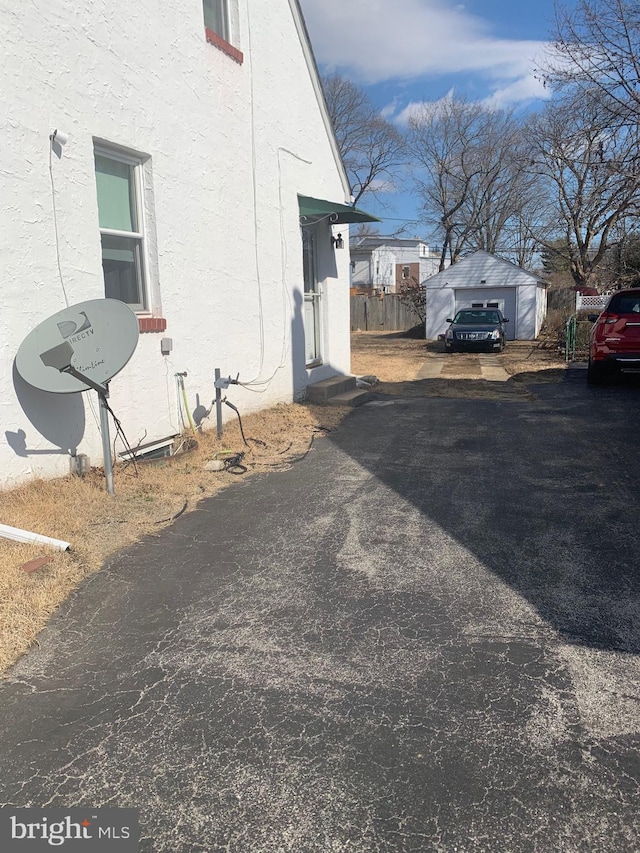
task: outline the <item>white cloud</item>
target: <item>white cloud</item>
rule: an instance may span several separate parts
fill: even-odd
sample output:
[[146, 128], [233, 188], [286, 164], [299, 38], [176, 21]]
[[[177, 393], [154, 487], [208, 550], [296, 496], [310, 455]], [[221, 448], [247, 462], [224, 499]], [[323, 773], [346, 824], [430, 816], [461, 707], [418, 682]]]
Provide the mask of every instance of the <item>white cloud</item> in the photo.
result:
[[419, 117], [424, 113], [425, 109], [431, 110], [436, 108], [438, 104], [454, 97], [455, 93], [454, 89], [450, 89], [444, 96], [436, 101], [411, 101], [399, 112], [393, 116], [387, 117], [395, 123], [401, 125], [405, 125], [415, 116]]
[[340, 69], [363, 84], [373, 84], [391, 80], [409, 80], [459, 73], [483, 75], [497, 96], [507, 98], [516, 96], [519, 89], [525, 94], [534, 89], [531, 69], [545, 47], [544, 41], [501, 39], [492, 34], [487, 22], [466, 12], [463, 6], [453, 7], [442, 0], [319, 0], [301, 0], [316, 56], [319, 62], [330, 69]]
[[[546, 100], [552, 97], [552, 92], [539, 81], [531, 77], [524, 77], [497, 89], [488, 97], [483, 99], [482, 103], [489, 107], [500, 109], [506, 109], [516, 106], [522, 106], [537, 100]], [[444, 100], [455, 96], [455, 90], [452, 88], [441, 98], [436, 101], [410, 101], [399, 112], [397, 99], [383, 109], [382, 114], [389, 120], [398, 125], [407, 125], [412, 117], [422, 115], [425, 109], [433, 109]]]
[[394, 194], [398, 192], [398, 188], [396, 186], [391, 180], [379, 179], [374, 179], [369, 186], [369, 190], [375, 193], [390, 194]]
[[494, 91], [491, 96], [485, 99], [484, 103], [500, 108], [509, 107], [517, 104], [521, 104], [537, 100], [547, 100], [552, 97], [552, 93], [550, 89], [545, 87], [541, 81], [530, 75], [516, 80]]
[[380, 114], [382, 117], [390, 120], [393, 119], [394, 115], [397, 111], [400, 103], [400, 99], [397, 95], [390, 104], [388, 104], [381, 109]]

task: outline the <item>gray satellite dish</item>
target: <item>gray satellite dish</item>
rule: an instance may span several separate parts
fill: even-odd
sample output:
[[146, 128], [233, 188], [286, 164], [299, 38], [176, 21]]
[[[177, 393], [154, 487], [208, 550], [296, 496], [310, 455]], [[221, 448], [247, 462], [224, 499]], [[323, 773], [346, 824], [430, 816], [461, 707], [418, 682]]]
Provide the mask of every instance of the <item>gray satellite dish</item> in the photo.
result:
[[[103, 386], [126, 365], [135, 351], [139, 335], [138, 321], [132, 310], [123, 302], [113, 299], [97, 299], [80, 303], [60, 311], [42, 322], [26, 336], [19, 348], [16, 357], [16, 368], [24, 380], [40, 390], [56, 393], [75, 393], [88, 390], [92, 382]], [[83, 380], [66, 370], [67, 366], [82, 374]]]
[[41, 390], [54, 393], [76, 393], [92, 389], [97, 391], [100, 401], [100, 418], [107, 491], [113, 495], [113, 477], [108, 418], [108, 383], [129, 361], [135, 350], [139, 335], [138, 321], [133, 311], [122, 301], [111, 299], [97, 299], [76, 304], [57, 313], [42, 322], [26, 336], [19, 348], [15, 358], [17, 371], [26, 382]]

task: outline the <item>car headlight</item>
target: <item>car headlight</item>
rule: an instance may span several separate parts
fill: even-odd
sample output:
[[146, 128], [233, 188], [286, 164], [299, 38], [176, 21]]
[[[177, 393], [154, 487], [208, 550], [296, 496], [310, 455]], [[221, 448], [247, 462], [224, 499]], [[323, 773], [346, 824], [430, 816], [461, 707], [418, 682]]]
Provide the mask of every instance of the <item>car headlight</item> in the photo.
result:
[[445, 335], [445, 339], [449, 340], [453, 338], [453, 333], [451, 329], [450, 328], [446, 330]]
[[496, 329], [496, 330], [491, 331], [489, 335], [489, 339], [495, 340], [499, 340], [500, 338], [500, 331]]

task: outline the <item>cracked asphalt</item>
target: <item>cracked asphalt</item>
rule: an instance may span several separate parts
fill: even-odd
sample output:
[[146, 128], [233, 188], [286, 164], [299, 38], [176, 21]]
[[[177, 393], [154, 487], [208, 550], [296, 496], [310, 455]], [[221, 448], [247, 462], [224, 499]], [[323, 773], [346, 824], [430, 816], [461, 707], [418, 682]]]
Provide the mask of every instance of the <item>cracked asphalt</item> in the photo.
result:
[[639, 851], [640, 593], [637, 531], [639, 386], [588, 389], [583, 371], [568, 371], [564, 382], [530, 385], [531, 399], [381, 398], [359, 409], [290, 470], [241, 480], [168, 528], [116, 556], [80, 588], [0, 686], [0, 804], [18, 806], [126, 806], [140, 809], [141, 850], [155, 853], [386, 851], [515, 851]]

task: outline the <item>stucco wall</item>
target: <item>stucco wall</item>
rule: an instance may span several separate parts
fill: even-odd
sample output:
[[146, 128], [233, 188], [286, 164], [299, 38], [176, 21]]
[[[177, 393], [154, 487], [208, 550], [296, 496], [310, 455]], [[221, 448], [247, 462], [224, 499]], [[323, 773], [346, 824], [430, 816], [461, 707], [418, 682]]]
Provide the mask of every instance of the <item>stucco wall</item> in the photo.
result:
[[[111, 383], [111, 402], [132, 444], [173, 433], [179, 429], [174, 374], [186, 370], [190, 407], [212, 404], [214, 367], [248, 382], [260, 380], [262, 395], [235, 386], [227, 394], [242, 412], [293, 398], [294, 388], [337, 371], [349, 372], [349, 252], [332, 250], [328, 224], [318, 225], [319, 267], [324, 278], [322, 303], [325, 365], [309, 374], [300, 361], [302, 256], [296, 193], [344, 202], [345, 190], [320, 113], [288, 0], [259, 4], [239, 1], [233, 27], [245, 59], [241, 65], [205, 41], [201, 0], [178, 0], [161, 8], [149, 0], [65, 0], [22, 3], [0, 0], [3, 40], [2, 69], [5, 131], [0, 157], [2, 175], [0, 267], [3, 274], [3, 310], [0, 315], [0, 465], [2, 486], [33, 476], [67, 473], [70, 447], [99, 461], [100, 445], [94, 392], [55, 399], [27, 387], [14, 375], [13, 360], [20, 341], [39, 322], [69, 304], [104, 296], [93, 158], [94, 139], [149, 156], [145, 202], [147, 231], [150, 237], [151, 310], [167, 320], [167, 331], [142, 335], [132, 361]], [[70, 135], [67, 145], [58, 153], [50, 151], [49, 135], [57, 127]], [[160, 338], [172, 337], [174, 349], [168, 358], [160, 354]], [[340, 225], [345, 241], [348, 246], [348, 228]]]

